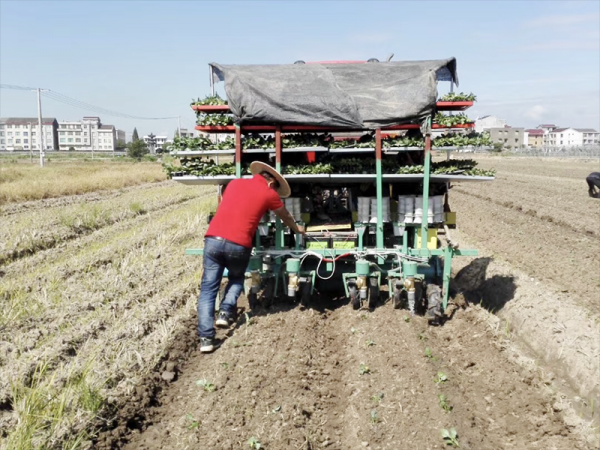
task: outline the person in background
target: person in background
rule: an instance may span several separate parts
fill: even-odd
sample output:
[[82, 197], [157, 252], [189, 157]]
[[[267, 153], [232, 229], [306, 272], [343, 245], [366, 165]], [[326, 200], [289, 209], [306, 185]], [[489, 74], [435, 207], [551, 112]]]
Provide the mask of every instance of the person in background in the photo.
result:
[[593, 172], [585, 178], [588, 185], [588, 193], [590, 197], [596, 198], [600, 198], [600, 172]]
[[213, 323], [215, 312], [215, 304], [225, 267], [228, 271], [228, 281], [215, 324], [219, 327], [228, 327], [236, 321], [238, 298], [242, 292], [246, 269], [248, 265], [254, 238], [259, 222], [266, 212], [272, 210], [292, 232], [305, 234], [304, 228], [297, 225], [292, 215], [287, 210], [280, 198], [288, 198], [291, 193], [289, 185], [283, 176], [270, 166], [262, 162], [254, 161], [250, 167], [253, 177], [249, 179], [237, 179], [230, 182], [224, 192], [222, 199], [205, 235], [205, 242], [203, 260], [203, 272], [198, 303], [198, 328], [201, 352], [210, 352], [214, 350], [215, 329]]

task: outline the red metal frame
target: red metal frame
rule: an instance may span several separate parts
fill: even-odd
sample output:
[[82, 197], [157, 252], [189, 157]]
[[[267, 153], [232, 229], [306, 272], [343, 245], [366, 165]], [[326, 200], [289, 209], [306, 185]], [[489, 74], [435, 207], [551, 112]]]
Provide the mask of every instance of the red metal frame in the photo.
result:
[[241, 127], [239, 126], [234, 126], [235, 130], [235, 160], [237, 164], [241, 164], [242, 151], [241, 134]]
[[[467, 109], [472, 106], [474, 102], [470, 101], [463, 101], [459, 102], [437, 102], [436, 106], [438, 110], [443, 111], [463, 111]], [[192, 105], [192, 109], [196, 111], [210, 113], [227, 113], [231, 111], [228, 105]]]
[[463, 111], [473, 106], [474, 101], [460, 101], [452, 102], [442, 101], [438, 101], [436, 104], [438, 110], [443, 111]]
[[281, 125], [277, 125], [275, 131], [275, 139], [276, 161], [276, 166], [279, 170], [279, 165], [281, 164], [282, 158], [282, 148], [281, 129]]
[[191, 105], [192, 109], [196, 111], [217, 113], [215, 112], [227, 113], [231, 110], [230, 109], [228, 105]]
[[[280, 125], [280, 132], [343, 132], [366, 131], [366, 129], [336, 128], [330, 127], [311, 126], [298, 125]], [[210, 133], [222, 133], [235, 132], [236, 126], [232, 125], [226, 126], [199, 126], [194, 127], [196, 130]], [[277, 126], [275, 125], [242, 125], [243, 132], [276, 132]], [[420, 129], [420, 125], [416, 124], [405, 124], [403, 125], [398, 125], [382, 128], [382, 131]], [[458, 124], [451, 127], [442, 126], [437, 124], [432, 124], [432, 129], [461, 129], [474, 128], [475, 123], [469, 123], [465, 124]]]

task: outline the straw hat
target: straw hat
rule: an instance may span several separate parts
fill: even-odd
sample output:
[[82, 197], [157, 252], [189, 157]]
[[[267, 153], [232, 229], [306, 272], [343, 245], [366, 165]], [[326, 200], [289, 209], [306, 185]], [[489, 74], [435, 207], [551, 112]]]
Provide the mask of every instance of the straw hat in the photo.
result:
[[291, 191], [290, 187], [288, 183], [282, 175], [273, 168], [267, 164], [257, 161], [251, 162], [250, 169], [252, 174], [259, 174], [262, 172], [266, 172], [273, 176], [278, 182], [279, 186], [276, 191], [281, 198], [286, 198], [291, 195]]

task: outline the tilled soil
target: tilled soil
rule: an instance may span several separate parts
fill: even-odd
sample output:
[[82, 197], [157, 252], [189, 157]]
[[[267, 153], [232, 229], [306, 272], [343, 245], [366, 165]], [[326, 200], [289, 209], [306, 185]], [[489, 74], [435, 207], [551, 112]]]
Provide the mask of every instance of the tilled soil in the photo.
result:
[[503, 346], [485, 321], [485, 315], [475, 308], [457, 311], [454, 318], [443, 327], [431, 328], [419, 317], [410, 317], [406, 311], [393, 310], [390, 303], [371, 310], [354, 311], [341, 302], [322, 299], [314, 303], [318, 309], [302, 310], [292, 305], [278, 305], [249, 319], [242, 314], [234, 330], [220, 333], [221, 345], [213, 354], [194, 353], [180, 369], [178, 377], [157, 400], [158, 405], [145, 411], [145, 421], [131, 433], [126, 449], [191, 448], [230, 449], [249, 448], [248, 440], [255, 437], [265, 449], [445, 448], [440, 430], [456, 428], [461, 448], [472, 449], [568, 449], [591, 448], [569, 429], [538, 386], [540, 381], [535, 373], [526, 373], [505, 356]]
[[596, 316], [600, 316], [600, 223], [600, 200], [588, 196], [585, 178], [590, 172], [599, 170], [598, 162], [581, 162], [558, 160], [534, 160], [522, 158], [480, 158], [479, 165], [484, 168], [494, 167], [498, 170], [495, 182], [488, 183], [465, 183], [456, 185], [451, 191], [450, 206], [457, 214], [458, 227], [476, 246], [484, 248], [490, 255], [496, 255], [541, 281], [570, 296]]

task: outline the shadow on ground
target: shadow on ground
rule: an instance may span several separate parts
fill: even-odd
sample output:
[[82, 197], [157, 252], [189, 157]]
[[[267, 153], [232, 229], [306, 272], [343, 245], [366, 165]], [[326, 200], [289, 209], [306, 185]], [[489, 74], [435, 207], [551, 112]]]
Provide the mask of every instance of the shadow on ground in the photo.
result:
[[488, 279], [487, 274], [488, 265], [492, 262], [492, 258], [486, 257], [474, 259], [471, 263], [460, 270], [451, 282], [451, 296], [454, 297], [461, 294], [468, 303], [480, 305], [491, 312], [496, 313], [500, 310], [510, 301], [514, 298], [517, 287], [514, 276], [510, 276], [494, 275]]

